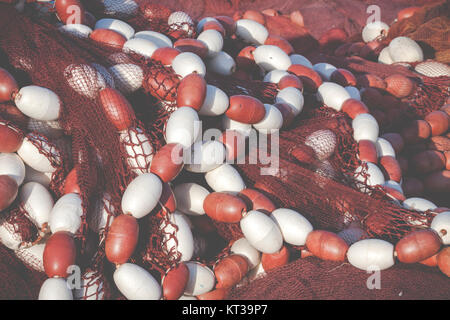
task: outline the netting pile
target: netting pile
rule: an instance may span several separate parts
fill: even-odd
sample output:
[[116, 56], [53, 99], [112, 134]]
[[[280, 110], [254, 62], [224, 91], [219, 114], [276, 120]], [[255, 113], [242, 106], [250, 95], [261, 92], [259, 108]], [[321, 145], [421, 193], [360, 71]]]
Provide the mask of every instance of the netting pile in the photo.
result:
[[[3, 19], [2, 30], [7, 30], [7, 25], [18, 25], [10, 32], [2, 34], [1, 40], [2, 54], [2, 65], [12, 72], [21, 85], [38, 84], [57, 92], [64, 105], [59, 122], [66, 137], [70, 137], [69, 149], [72, 156], [64, 155], [61, 160], [64, 165], [64, 178], [76, 164], [76, 175], [84, 210], [82, 221], [82, 227], [76, 236], [79, 242], [83, 260], [90, 262], [93, 252], [87, 251], [87, 243], [91, 241], [92, 247], [96, 252], [99, 242], [98, 235], [89, 231], [88, 222], [94, 218], [88, 215], [93, 212], [98, 200], [107, 197], [110, 208], [120, 208], [121, 195], [129, 181], [141, 170], [148, 170], [150, 157], [153, 152], [149, 153], [147, 149], [156, 150], [160, 145], [163, 123], [157, 120], [158, 111], [153, 111], [155, 101], [152, 97], [135, 95], [131, 100], [140, 119], [124, 119], [118, 114], [117, 121], [131, 121], [132, 125], [124, 132], [118, 134], [116, 129], [106, 117], [101, 105], [92, 94], [96, 89], [97, 74], [93, 72], [95, 64], [101, 68], [110, 67], [117, 59], [132, 60], [113, 48], [96, 46], [89, 42], [79, 42], [74, 38], [68, 37], [49, 24], [36, 22], [27, 17], [19, 15], [13, 7], [3, 6], [0, 12]], [[52, 177], [51, 189], [57, 198], [61, 196], [64, 179], [58, 179], [55, 173]], [[95, 272], [103, 273], [102, 259], [104, 254], [101, 247], [95, 256], [100, 265], [92, 265]], [[131, 74], [135, 81], [142, 81], [142, 75]], [[118, 215], [117, 211], [111, 210], [111, 216]], [[118, 54], [109, 60], [108, 56]], [[153, 127], [149, 131], [147, 125]], [[39, 147], [44, 152], [45, 148]]]
[[[381, 280], [381, 289], [368, 290], [367, 283], [369, 274], [361, 270], [353, 270], [351, 265], [322, 260], [312, 257], [307, 259], [300, 259], [269, 272], [265, 278], [257, 279], [249, 284], [233, 291], [230, 298], [238, 300], [251, 299], [272, 300], [281, 299], [285, 300], [308, 299], [372, 300], [377, 299], [386, 300], [407, 299], [443, 299], [448, 293], [448, 287], [434, 288], [428, 284], [431, 282], [442, 283], [442, 278], [437, 274], [431, 271], [427, 267], [402, 265], [383, 272]], [[291, 275], [295, 269], [295, 276]], [[280, 283], [285, 284], [280, 287]]]
[[393, 27], [390, 31], [389, 37], [392, 39], [400, 35], [407, 36], [423, 45], [426, 54], [434, 58], [438, 61], [445, 63], [450, 63], [450, 49], [449, 40], [450, 32], [448, 28], [449, 22], [450, 22], [448, 14], [450, 11], [449, 2], [445, 2], [437, 6], [435, 6], [429, 10], [423, 10], [409, 19], [401, 21]]
[[[50, 188], [56, 199], [64, 195], [69, 172], [76, 169], [76, 182], [83, 205], [82, 225], [75, 236], [87, 288], [102, 282], [102, 288], [89, 294], [106, 299], [122, 299], [112, 279], [113, 265], [106, 260], [104, 244], [110, 220], [120, 214], [122, 196], [128, 184], [140, 173], [148, 172], [153, 155], [164, 145], [164, 127], [175, 105], [179, 77], [171, 69], [156, 61], [131, 54], [125, 54], [113, 47], [61, 33], [51, 22], [30, 13], [20, 14], [13, 7], [0, 4], [0, 66], [8, 70], [22, 86], [33, 84], [49, 88], [58, 94], [63, 105], [58, 134], [30, 123], [8, 103], [0, 104], [0, 119], [9, 121], [28, 134], [41, 152], [49, 155], [56, 170], [51, 179]], [[261, 175], [261, 169], [268, 166], [262, 163], [249, 164], [256, 150], [249, 150], [245, 163], [237, 166], [247, 185], [264, 193], [277, 205], [299, 211], [318, 229], [339, 232], [357, 223], [367, 238], [378, 238], [393, 242], [415, 229], [429, 225], [435, 214], [428, 211], [424, 213], [405, 209], [394, 202], [383, 189], [356, 182], [354, 172], [361, 164], [350, 118], [317, 102], [313, 93], [305, 93], [305, 107], [301, 114], [279, 137], [279, 166], [268, 175]], [[401, 66], [385, 66], [357, 57], [331, 57], [329, 48], [323, 49], [317, 39], [332, 27], [342, 27], [347, 33], [349, 38], [360, 31], [365, 22], [352, 12], [364, 11], [367, 3], [356, 1], [305, 1], [299, 5], [297, 1], [206, 1], [185, 2], [167, 1], [162, 5], [154, 1], [134, 0], [137, 6], [106, 9], [102, 1], [85, 0], [84, 5], [96, 18], [111, 17], [122, 19], [139, 31], [148, 29], [160, 32], [174, 39], [195, 37], [194, 25], [167, 26], [167, 18], [173, 10], [184, 10], [197, 20], [205, 16], [242, 14], [244, 10], [273, 8], [284, 14], [299, 8], [305, 16], [305, 27], [293, 27], [286, 16], [266, 16], [266, 25], [271, 34], [280, 35], [290, 41], [295, 51], [310, 57], [313, 62], [325, 61], [349, 70], [357, 75], [374, 74], [384, 79], [394, 72], [414, 79], [417, 88], [413, 97], [395, 100], [399, 111], [379, 126], [387, 133], [403, 121], [420, 119], [445, 104], [449, 96], [450, 77], [431, 78], [419, 75]], [[347, 264], [300, 257], [303, 248], [289, 246], [292, 261], [284, 266], [271, 270], [262, 278], [237, 286], [230, 294], [229, 299], [447, 299], [450, 285], [447, 277], [434, 268], [417, 265], [397, 265], [382, 273], [382, 290], [368, 290], [366, 284], [368, 274]], [[171, 199], [168, 194], [152, 213], [139, 220], [139, 236], [138, 245], [130, 261], [146, 268], [159, 281], [166, 271], [180, 260], [180, 254], [175, 247], [167, 253], [167, 243], [177, 239], [168, 214]], [[35, 299], [44, 278], [43, 273], [26, 267], [7, 249], [0, 247], [0, 299]], [[437, 61], [448, 63], [448, 18], [439, 13], [442, 8], [423, 17], [396, 25], [396, 33], [429, 43]], [[238, 224], [215, 222], [206, 216], [193, 221], [206, 248], [196, 259], [210, 266], [229, 252], [230, 241], [243, 237]], [[208, 72], [206, 79], [229, 95], [244, 94], [256, 97], [265, 103], [273, 103], [277, 92], [276, 85], [255, 80], [221, 76]], [[22, 242], [34, 242], [38, 236], [17, 201], [7, 215], [8, 223], [20, 229]], [[105, 109], [106, 101], [117, 98], [107, 89], [114, 86], [127, 94], [132, 110], [128, 114], [110, 115]], [[183, 172], [173, 183], [194, 182], [207, 186], [202, 175]], [[397, 11], [411, 1], [395, 1], [383, 10], [392, 21]], [[121, 66], [110, 83], [99, 84], [97, 73], [107, 69], [111, 71]], [[234, 58], [245, 44], [233, 38], [224, 45]], [[98, 233], [95, 229], [98, 209], [107, 211], [106, 227]], [[219, 120], [204, 120], [204, 127], [218, 127]], [[440, 197], [440, 207], [449, 206], [447, 198]], [[126, 86], [134, 83], [143, 87], [136, 91]], [[102, 95], [97, 96], [98, 85], [105, 87]], [[426, 35], [429, 29], [436, 35], [430, 40]], [[362, 170], [362, 182], [368, 174]], [[413, 226], [410, 221], [421, 221]], [[323, 21], [334, 21], [327, 25]]]

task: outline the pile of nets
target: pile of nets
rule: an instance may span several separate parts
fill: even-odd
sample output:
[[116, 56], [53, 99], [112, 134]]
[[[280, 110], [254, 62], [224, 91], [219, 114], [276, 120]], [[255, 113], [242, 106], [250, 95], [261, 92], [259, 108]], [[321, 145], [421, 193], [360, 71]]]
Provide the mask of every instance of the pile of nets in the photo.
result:
[[[56, 199], [63, 195], [67, 176], [74, 169], [83, 205], [82, 225], [75, 236], [79, 254], [77, 258], [89, 285], [103, 283], [91, 296], [106, 299], [123, 299], [112, 278], [114, 266], [106, 260], [104, 242], [109, 224], [99, 233], [92, 231], [93, 215], [99, 199], [106, 199], [101, 204], [111, 218], [119, 215], [122, 196], [128, 184], [141, 172], [149, 169], [150, 163], [141, 145], [149, 144], [154, 153], [164, 145], [164, 126], [175, 107], [176, 89], [180, 81], [173, 70], [156, 61], [133, 54], [125, 54], [116, 48], [64, 34], [55, 27], [56, 17], [46, 12], [38, 14], [30, 8], [21, 13], [11, 6], [0, 4], [0, 67], [7, 69], [19, 83], [19, 87], [33, 84], [48, 88], [59, 94], [63, 107], [59, 122], [61, 133], [48, 141], [61, 152], [61, 162], [51, 179], [50, 190]], [[248, 155], [245, 163], [237, 166], [247, 186], [261, 191], [279, 207], [291, 208], [304, 214], [316, 228], [338, 233], [356, 222], [364, 232], [366, 238], [378, 238], [394, 242], [414, 229], [428, 225], [435, 214], [431, 212], [422, 213], [400, 207], [380, 188], [366, 187], [371, 191], [363, 193], [355, 187], [353, 175], [360, 163], [350, 118], [317, 102], [314, 95], [305, 93], [305, 107], [301, 114], [279, 137], [279, 168], [270, 175], [261, 176], [262, 163], [251, 164]], [[276, 9], [280, 14], [266, 17], [266, 26], [271, 34], [279, 35], [290, 41], [296, 53], [304, 54], [314, 62], [327, 62], [361, 75], [370, 73], [385, 78], [394, 72], [414, 78], [419, 84], [415, 97], [402, 101], [407, 104], [397, 118], [421, 119], [429, 113], [440, 108], [448, 98], [449, 77], [431, 78], [419, 75], [401, 66], [382, 65], [357, 57], [334, 57], [319, 39], [331, 28], [342, 28], [348, 34], [342, 44], [359, 33], [366, 22], [365, 15], [355, 15], [355, 11], [364, 13], [368, 4], [357, 1], [305, 1], [300, 4], [296, 1], [185, 1], [182, 5], [177, 1], [160, 2], [137, 0], [138, 10], [131, 15], [123, 13], [124, 9], [106, 10], [103, 1], [86, 0], [82, 3], [96, 18], [111, 17], [122, 19], [138, 30], [154, 30], [174, 38], [195, 37], [195, 27], [181, 25], [175, 31], [166, 24], [171, 11], [183, 10], [196, 20], [209, 15], [242, 15], [245, 10]], [[266, 276], [239, 285], [230, 292], [229, 299], [447, 299], [450, 288], [449, 279], [435, 268], [418, 265], [397, 265], [382, 273], [381, 289], [369, 289], [365, 281], [370, 275], [345, 263], [337, 263], [302, 256], [303, 248], [288, 246], [292, 262], [267, 272]], [[109, 120], [98, 98], [88, 95], [95, 82], [84, 66], [97, 66], [108, 69], [118, 64], [136, 65], [143, 72], [126, 71], [127, 82], [142, 82], [142, 88], [126, 95], [136, 115], [125, 133], [130, 138], [125, 141]], [[130, 261], [143, 267], [158, 279], [181, 259], [177, 251], [168, 253], [162, 249], [170, 239], [160, 232], [161, 226], [171, 226], [164, 204], [157, 206], [151, 214], [139, 220], [139, 238], [138, 245]], [[0, 291], [3, 299], [36, 299], [45, 274], [25, 266], [8, 248], [0, 247]], [[212, 267], [218, 259], [229, 253], [231, 241], [243, 237], [238, 224], [219, 223], [205, 217], [200, 238], [210, 246], [197, 260]], [[425, 27], [438, 31], [429, 43], [434, 49], [432, 58], [447, 63], [448, 30], [438, 29], [441, 24], [449, 26], [442, 14], [433, 13], [409, 21], [414, 27], [406, 27], [406, 21], [393, 26], [396, 33], [427, 42]], [[246, 94], [272, 104], [277, 92], [276, 86], [261, 81], [207, 73], [207, 80], [229, 95]], [[304, 159], [310, 150], [304, 142], [317, 131], [332, 132], [334, 138], [321, 144], [318, 148], [332, 151], [332, 155], [324, 159]], [[44, 129], [31, 125], [7, 103], [0, 104], [0, 118], [13, 123], [26, 133], [43, 133]], [[36, 233], [23, 217], [18, 200], [9, 210], [27, 241], [34, 242]], [[378, 2], [387, 21], [393, 21], [396, 12], [411, 1]], [[202, 175], [183, 172], [173, 183], [194, 182], [207, 186]], [[234, 38], [224, 45], [234, 57], [245, 45]], [[304, 26], [292, 24], [288, 13], [300, 9], [304, 18]], [[218, 120], [204, 120], [204, 127], [218, 127]], [[67, 82], [70, 77], [74, 78], [78, 91]], [[421, 224], [413, 226], [408, 222], [420, 218]], [[449, 206], [441, 199], [440, 207]]]

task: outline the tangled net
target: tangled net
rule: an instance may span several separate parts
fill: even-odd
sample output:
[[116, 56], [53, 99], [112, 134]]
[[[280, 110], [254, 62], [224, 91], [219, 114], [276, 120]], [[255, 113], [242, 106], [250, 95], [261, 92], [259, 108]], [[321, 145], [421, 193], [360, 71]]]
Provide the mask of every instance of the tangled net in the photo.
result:
[[[99, 203], [108, 213], [108, 219], [120, 215], [121, 199], [126, 187], [139, 173], [148, 171], [152, 155], [164, 145], [164, 125], [174, 109], [179, 78], [172, 70], [156, 61], [131, 54], [126, 55], [117, 49], [61, 33], [52, 23], [30, 14], [21, 15], [12, 7], [0, 4], [0, 66], [7, 69], [22, 86], [33, 84], [49, 88], [58, 94], [63, 105], [59, 124], [65, 137], [71, 139], [68, 151], [57, 143], [58, 137], [35, 139], [41, 153], [49, 152], [44, 143], [59, 151], [60, 161], [49, 185], [55, 198], [62, 196], [66, 177], [74, 167], [83, 205], [82, 225], [76, 236], [86, 288], [95, 287], [100, 289], [90, 295], [105, 299], [122, 299], [112, 280], [113, 267], [105, 258], [104, 240], [110, 221], [99, 234], [89, 229], [100, 199], [108, 199]], [[305, 215], [316, 228], [339, 232], [355, 222], [360, 223], [367, 236], [395, 241], [412, 230], [429, 224], [434, 215], [430, 212], [422, 213], [405, 209], [395, 204], [381, 188], [364, 187], [364, 194], [357, 187], [354, 176], [355, 169], [360, 166], [350, 118], [325, 106], [318, 105], [311, 94], [305, 97], [305, 108], [300, 116], [279, 138], [279, 168], [271, 175], [261, 176], [262, 163], [249, 164], [250, 154], [238, 169], [248, 185], [264, 193], [279, 206], [295, 209]], [[367, 273], [355, 269], [348, 264], [338, 264], [313, 258], [299, 259], [301, 248], [288, 247], [295, 259], [285, 266], [269, 271], [265, 277], [234, 288], [229, 299], [310, 299], [355, 298], [380, 299], [447, 298], [449, 287], [442, 275], [423, 266], [396, 266], [383, 273], [383, 290], [366, 289]], [[395, 72], [415, 79], [419, 85], [414, 97], [404, 101], [409, 106], [398, 117], [421, 118], [442, 105], [448, 97], [449, 77], [428, 78], [398, 66], [384, 66], [359, 58], [339, 58], [317, 54], [317, 61], [325, 61], [359, 74], [372, 73], [384, 78]], [[139, 242], [131, 261], [146, 268], [159, 280], [181, 258], [176, 246], [167, 252], [167, 242], [176, 240], [176, 227], [171, 223], [164, 205], [160, 205], [150, 214], [139, 220]], [[143, 73], [125, 72], [127, 83], [142, 82], [142, 88], [127, 95], [136, 115], [127, 131], [119, 133], [109, 120], [96, 96], [89, 95], [97, 80], [89, 67], [111, 68], [118, 64], [137, 65]], [[135, 1], [137, 8], [106, 8], [101, 1], [87, 1], [82, 2], [97, 18], [114, 17], [125, 20], [138, 31], [151, 29], [175, 38], [195, 37], [194, 25], [168, 26], [167, 19], [171, 12], [167, 7], [144, 0]], [[45, 276], [31, 268], [27, 268], [7, 249], [0, 247], [0, 274], [2, 298], [35, 298]], [[210, 230], [200, 235], [209, 245], [199, 261], [211, 266], [220, 258], [229, 253], [231, 241], [243, 237], [238, 224], [219, 223], [205, 217]], [[265, 103], [273, 103], [278, 89], [273, 84], [208, 74], [207, 82], [220, 88], [229, 95], [244, 94], [256, 97]], [[296, 52], [315, 55], [320, 46], [306, 29], [284, 30], [284, 17], [272, 17], [266, 22], [269, 29], [291, 41]], [[37, 232], [25, 217], [19, 203], [15, 203], [7, 214], [8, 223], [19, 230], [24, 242], [35, 242]], [[198, 18], [206, 13], [223, 14], [248, 8], [238, 2], [205, 2], [190, 10], [196, 10], [192, 17]], [[15, 124], [26, 133], [43, 137], [6, 103], [0, 105], [0, 118]], [[315, 148], [331, 155], [322, 159], [303, 158], [311, 150], [306, 141], [319, 130], [331, 138]], [[202, 176], [185, 172], [174, 183], [193, 181], [206, 185]], [[234, 39], [224, 45], [235, 56], [244, 45]], [[433, 40], [433, 44], [439, 43], [436, 58], [447, 63], [440, 40]], [[423, 31], [405, 31], [399, 27], [399, 34], [417, 35], [417, 40], [423, 40]], [[439, 25], [438, 19], [427, 14], [428, 28]], [[215, 120], [205, 122], [205, 127], [217, 127]], [[413, 220], [420, 220], [422, 225], [410, 225]], [[280, 10], [288, 10], [289, 2]], [[350, 29], [356, 29], [354, 21]]]

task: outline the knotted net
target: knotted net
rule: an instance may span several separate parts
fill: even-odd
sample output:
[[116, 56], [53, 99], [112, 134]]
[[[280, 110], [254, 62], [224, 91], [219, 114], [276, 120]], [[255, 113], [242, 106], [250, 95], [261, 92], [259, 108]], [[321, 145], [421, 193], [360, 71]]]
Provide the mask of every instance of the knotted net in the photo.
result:
[[[89, 217], [97, 199], [107, 192], [110, 197], [111, 208], [120, 208], [121, 196], [127, 185], [136, 175], [135, 170], [147, 170], [149, 163], [142, 148], [142, 143], [150, 143], [154, 152], [162, 146], [164, 125], [171, 111], [179, 80], [172, 70], [154, 61], [120, 53], [115, 49], [64, 35], [51, 25], [17, 13], [13, 8], [2, 5], [0, 9], [0, 27], [1, 66], [7, 68], [23, 86], [31, 83], [49, 88], [58, 93], [64, 105], [60, 122], [65, 134], [72, 139], [71, 156], [64, 160], [63, 176], [67, 175], [71, 168], [77, 166], [77, 182], [80, 186], [84, 209], [83, 224], [77, 235], [82, 260], [87, 270], [93, 270], [89, 284], [102, 279], [106, 293], [102, 298], [121, 298], [112, 281], [113, 266], [105, 261], [103, 240], [108, 227], [99, 236], [89, 231]], [[414, 228], [410, 222], [419, 219], [423, 225], [429, 223], [433, 213], [422, 214], [400, 208], [380, 189], [365, 187], [364, 194], [355, 186], [354, 171], [360, 165], [349, 118], [326, 107], [318, 105], [313, 96], [306, 94], [306, 106], [299, 119], [280, 135], [280, 168], [267, 176], [261, 176], [260, 171], [264, 164], [246, 164], [237, 166], [248, 187], [254, 187], [269, 196], [277, 205], [296, 209], [310, 219], [315, 228], [339, 232], [355, 221], [361, 223], [368, 236], [394, 241]], [[229, 298], [252, 299], [403, 298], [446, 298], [450, 288], [447, 279], [436, 270], [418, 266], [396, 266], [384, 273], [383, 291], [368, 291], [365, 285], [368, 275], [346, 264], [340, 265], [311, 257], [306, 259], [297, 259], [287, 265], [270, 272], [263, 278], [234, 289]], [[134, 64], [141, 67], [143, 88], [127, 96], [137, 116], [127, 133], [130, 138], [124, 143], [97, 100], [79, 93], [69, 84], [65, 75], [74, 73], [74, 65], [95, 63], [108, 68], [120, 63]], [[159, 279], [167, 269], [178, 261], [180, 255], [175, 251], [167, 252], [162, 249], [168, 240], [159, 232], [162, 225], [171, 225], [165, 210], [159, 207], [140, 221], [140, 239], [132, 261], [143, 266]], [[115, 16], [129, 22], [137, 31], [149, 28], [176, 38], [194, 35], [189, 26], [174, 34], [167, 24], [168, 9], [157, 4], [141, 0], [134, 15], [106, 11], [101, 1], [86, 1], [85, 6], [98, 17]], [[228, 94], [249, 94], [267, 103], [273, 103], [277, 91], [275, 86], [258, 81], [248, 81], [208, 74], [206, 81], [219, 87]], [[285, 17], [274, 17], [267, 20], [268, 30], [292, 40], [296, 52], [313, 55], [318, 49], [318, 43], [306, 28], [290, 27]], [[230, 241], [242, 236], [237, 225], [209, 221], [211, 230], [202, 236], [215, 244], [201, 261], [213, 266], [217, 258], [227, 253]], [[273, 7], [277, 3], [233, 1], [227, 2], [205, 1], [192, 6], [187, 3], [183, 9], [197, 19], [207, 14], [228, 14], [263, 5]], [[27, 271], [23, 277], [14, 267], [17, 263], [9, 251], [5, 249], [5, 274], [17, 275], [17, 282], [10, 276], [4, 287], [20, 285], [28, 272], [32, 274], [34, 280], [26, 283], [27, 290], [10, 290], [9, 298], [34, 298], [44, 276], [34, 271]], [[421, 116], [440, 107], [440, 103], [448, 97], [441, 90], [448, 79], [432, 80], [421, 77], [424, 93], [437, 92], [427, 100], [428, 105], [417, 103], [417, 99], [409, 101], [411, 117]], [[397, 68], [388, 66], [381, 70], [366, 60], [347, 59], [338, 61], [326, 56], [329, 62], [349, 69], [357, 74], [382, 72], [384, 77]], [[302, 157], [312, 152], [305, 142], [313, 133], [323, 130], [332, 138], [316, 148], [335, 151], [328, 158]], [[184, 173], [175, 182], [194, 181], [205, 184], [200, 175]], [[3, 103], [0, 114], [8, 120], [18, 122], [19, 118]], [[82, 69], [79, 86], [92, 85], [92, 77]], [[297, 8], [295, 2], [285, 2], [278, 10], [287, 12]], [[55, 179], [52, 189], [56, 197], [61, 195], [61, 179]], [[301, 248], [289, 248], [297, 258]], [[353, 22], [349, 30], [356, 30], [360, 24]], [[118, 209], [109, 211], [112, 216], [120, 214]], [[204, 126], [216, 126], [217, 122], [211, 121]], [[422, 290], [416, 289], [419, 278]], [[172, 232], [169, 239], [176, 238], [176, 234]], [[362, 7], [361, 3], [355, 2], [353, 6]]]

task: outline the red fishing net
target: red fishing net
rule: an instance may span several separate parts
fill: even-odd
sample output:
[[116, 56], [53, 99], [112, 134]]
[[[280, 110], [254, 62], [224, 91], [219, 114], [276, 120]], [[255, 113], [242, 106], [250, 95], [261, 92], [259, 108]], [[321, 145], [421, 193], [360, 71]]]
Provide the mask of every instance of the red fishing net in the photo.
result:
[[[385, 300], [438, 299], [447, 299], [449, 286], [444, 283], [449, 281], [435, 271], [426, 266], [414, 265], [399, 265], [381, 272], [380, 287], [376, 288], [376, 282], [369, 278], [372, 274], [361, 270], [357, 270], [347, 263], [341, 263], [320, 260], [314, 257], [304, 259], [299, 259], [289, 264], [268, 272], [267, 276], [255, 280], [249, 284], [235, 289], [230, 293], [230, 299], [236, 300], [267, 299], [280, 299], [284, 300], [301, 299], [329, 299], [368, 300], [381, 299]], [[443, 284], [436, 287], [433, 284]]]
[[[366, 60], [358, 57], [341, 58], [328, 56], [318, 57], [316, 61], [327, 62], [333, 64], [337, 67], [348, 69], [356, 74], [372, 74], [384, 79], [393, 74], [400, 74], [410, 78], [416, 83], [416, 89], [413, 95], [407, 97], [401, 100], [406, 103], [406, 108], [391, 120], [396, 120], [395, 118], [423, 119], [429, 113], [440, 108], [444, 105], [449, 93], [450, 81], [448, 76], [436, 77], [432, 78], [422, 75], [413, 72], [403, 66], [391, 65], [385, 65]], [[384, 95], [390, 95], [384, 91], [380, 90]]]
[[1, 216], [1, 225], [8, 234], [10, 234], [11, 240], [10, 242], [12, 246], [19, 248], [20, 247], [28, 245], [32, 243], [37, 239], [38, 235], [38, 231], [34, 225], [27, 217], [27, 212], [20, 203], [16, 202], [9, 211], [9, 212]]
[[114, 17], [125, 21], [135, 28], [136, 32], [144, 30], [154, 30], [172, 36], [177, 39], [184, 38], [190, 38], [195, 36], [195, 27], [193, 22], [189, 23], [185, 22], [168, 24], [168, 19], [172, 11], [165, 5], [159, 3], [146, 0], [141, 0], [116, 3], [112, 1], [100, 1], [96, 0], [92, 1], [87, 0], [82, 2], [86, 9], [94, 14], [97, 18], [110, 17]]
[[[109, 223], [99, 235], [89, 230], [101, 199], [108, 193], [108, 201], [99, 206], [107, 210], [109, 218], [120, 215], [121, 197], [127, 185], [138, 173], [147, 172], [153, 155], [163, 144], [164, 125], [175, 106], [178, 78], [173, 71], [157, 62], [117, 52], [114, 48], [63, 34], [50, 24], [18, 13], [10, 6], [0, 5], [0, 65], [12, 73], [21, 86], [32, 84], [46, 87], [57, 93], [63, 104], [59, 125], [71, 140], [71, 157], [63, 152], [57, 172], [53, 176], [51, 188], [57, 197], [61, 196], [64, 178], [75, 165], [83, 207], [82, 226], [76, 235], [84, 271], [84, 291], [91, 295], [104, 298], [122, 298], [112, 281], [114, 266], [105, 260], [104, 243]], [[305, 107], [298, 120], [279, 136], [279, 168], [272, 171], [272, 175], [261, 175], [262, 163], [238, 165], [238, 169], [245, 179], [247, 186], [260, 190], [279, 206], [295, 209], [305, 215], [316, 228], [339, 232], [357, 221], [369, 236], [394, 242], [413, 229], [429, 223], [434, 215], [430, 212], [421, 213], [404, 209], [392, 201], [383, 190], [365, 185], [366, 173], [362, 170], [362, 182], [357, 183], [355, 171], [360, 165], [350, 117], [317, 104], [313, 95], [305, 93]], [[171, 12], [183, 9], [196, 19], [209, 15], [232, 14], [250, 9], [274, 8], [285, 14], [297, 9], [302, 10], [307, 28], [293, 27], [286, 16], [267, 17], [266, 25], [271, 33], [285, 37], [299, 54], [313, 54], [320, 48], [317, 39], [331, 27], [341, 27], [351, 36], [360, 31], [365, 22], [354, 11], [365, 12], [367, 4], [360, 1], [306, 2], [288, 1], [210, 1], [188, 2], [167, 1], [167, 8], [153, 1], [139, 0], [136, 4], [124, 7], [107, 6], [101, 1], [84, 1], [85, 7], [98, 18], [116, 17], [128, 22], [138, 31], [149, 29], [161, 32], [175, 39], [195, 36], [194, 24], [168, 25], [167, 19]], [[293, 260], [290, 264], [271, 271], [263, 278], [234, 289], [230, 297], [234, 299], [377, 299], [448, 298], [450, 285], [446, 277], [434, 270], [419, 266], [397, 266], [382, 273], [382, 290], [368, 290], [366, 284], [367, 274], [345, 263], [340, 264], [309, 258]], [[139, 242], [131, 261], [145, 267], [159, 280], [167, 270], [179, 261], [180, 253], [167, 242], [176, 241], [176, 228], [163, 205], [139, 221]], [[441, 106], [449, 95], [442, 90], [449, 85], [449, 77], [434, 79], [423, 77], [397, 66], [384, 66], [359, 58], [336, 58], [321, 55], [322, 60], [352, 71], [357, 75], [369, 73], [385, 78], [394, 72], [414, 78], [418, 85], [415, 96], [403, 101], [408, 106], [398, 117], [420, 118]], [[95, 69], [102, 74], [103, 67], [113, 74], [116, 88], [126, 95], [136, 114], [129, 129], [119, 132], [100, 101], [89, 93], [100, 84]], [[0, 282], [9, 298], [36, 298], [38, 289], [43, 279], [42, 274], [20, 268], [12, 253], [1, 247]], [[229, 251], [229, 242], [243, 236], [238, 225], [214, 222], [205, 216], [209, 231], [198, 232], [201, 261], [210, 265]], [[266, 103], [273, 103], [278, 88], [273, 84], [208, 74], [207, 81], [225, 91], [228, 95], [245, 94], [253, 96]], [[28, 123], [7, 104], [0, 104], [0, 118], [12, 121], [29, 132]], [[392, 21], [398, 8], [404, 7], [406, 1], [397, 1], [385, 6], [387, 21]], [[206, 186], [203, 176], [185, 172], [174, 183], [194, 181]], [[234, 57], [244, 44], [234, 39], [225, 44]], [[204, 127], [217, 127], [217, 120], [204, 122]], [[290, 247], [293, 257], [298, 257], [301, 249]], [[335, 25], [326, 26], [322, 21], [331, 21], [338, 16]], [[132, 86], [137, 83], [143, 88], [135, 91]], [[32, 131], [42, 131], [35, 124]], [[46, 141], [50, 146], [57, 141]], [[23, 285], [26, 290], [16, 290]]]
[[[383, 197], [383, 193], [369, 188], [363, 190], [371, 193], [366, 195], [356, 190], [355, 177], [355, 170], [360, 164], [357, 158], [357, 147], [352, 138], [352, 130], [347, 119], [342, 115], [337, 114], [333, 117], [317, 117], [299, 122], [298, 126], [280, 135], [280, 167], [273, 176], [261, 176], [260, 167], [256, 165], [252, 166], [246, 165], [240, 166], [244, 175], [283, 207], [291, 207], [306, 215], [318, 228], [338, 232], [342, 230], [353, 221], [361, 221], [369, 235], [373, 237], [397, 238], [409, 230], [409, 219], [415, 220], [422, 216], [418, 213], [410, 212], [390, 203]], [[316, 156], [314, 160], [305, 159], [303, 155], [308, 153], [309, 147], [305, 144], [305, 140], [312, 141]], [[321, 149], [330, 150], [333, 155], [325, 159], [319, 160], [317, 156]], [[310, 138], [320, 133], [325, 134], [326, 138], [320, 137], [315, 141]]]
[[17, 299], [35, 299], [38, 295], [40, 286], [46, 277], [44, 273], [39, 273], [29, 269], [24, 265], [22, 261], [17, 258], [13, 252], [2, 245], [0, 248], [0, 254], [2, 258], [2, 263], [0, 263], [0, 279], [1, 277], [0, 286], [0, 297], [2, 300]]
[[[57, 197], [61, 196], [60, 192], [64, 178], [76, 163], [77, 169], [77, 183], [80, 187], [84, 213], [82, 219], [82, 226], [76, 236], [80, 241], [81, 255], [89, 254], [86, 249], [88, 234], [88, 220], [97, 199], [101, 198], [104, 192], [110, 195], [112, 205], [116, 208], [120, 208], [121, 196], [126, 186], [137, 173], [148, 169], [153, 152], [160, 144], [157, 139], [161, 137], [161, 122], [153, 121], [159, 113], [153, 111], [154, 98], [151, 104], [147, 97], [130, 99], [140, 113], [153, 114], [141, 117], [145, 124], [137, 122], [126, 132], [118, 133], [116, 129], [106, 117], [101, 104], [90, 94], [97, 85], [97, 74], [92, 72], [92, 64], [97, 62], [100, 66], [109, 67], [113, 65], [117, 56], [108, 59], [108, 54], [114, 54], [114, 50], [107, 47], [99, 47], [88, 40], [84, 41], [73, 39], [62, 34], [54, 26], [34, 22], [29, 18], [18, 14], [14, 8], [2, 5], [0, 12], [3, 19], [2, 30], [7, 30], [6, 26], [16, 25], [21, 27], [2, 33], [0, 40], [2, 51], [2, 63], [19, 81], [22, 86], [32, 84], [43, 86], [57, 92], [63, 106], [59, 123], [64, 130], [64, 134], [71, 137], [72, 160], [62, 156], [54, 158], [53, 143], [34, 133], [32, 143], [50, 159], [59, 159], [58, 163], [51, 162], [54, 166], [64, 164], [64, 168], [59, 168], [52, 179], [52, 189]], [[97, 259], [92, 267], [101, 274], [103, 259]], [[116, 86], [120, 87], [123, 73], [116, 75]], [[14, 115], [10, 115], [5, 106], [5, 118], [15, 120]], [[136, 74], [124, 72], [126, 76], [136, 77]], [[147, 133], [147, 128], [157, 128], [150, 130], [152, 134]], [[23, 79], [19, 74], [27, 74]], [[110, 212], [116, 215], [120, 212]]]
[[389, 34], [389, 38], [392, 39], [400, 35], [407, 36], [421, 44], [422, 48], [425, 49], [425, 54], [438, 61], [445, 63], [450, 63], [450, 48], [449, 41], [450, 32], [449, 28], [450, 18], [449, 19], [450, 5], [448, 2], [444, 2], [438, 5], [429, 5], [425, 7], [416, 14], [408, 19], [403, 20], [391, 27]]

